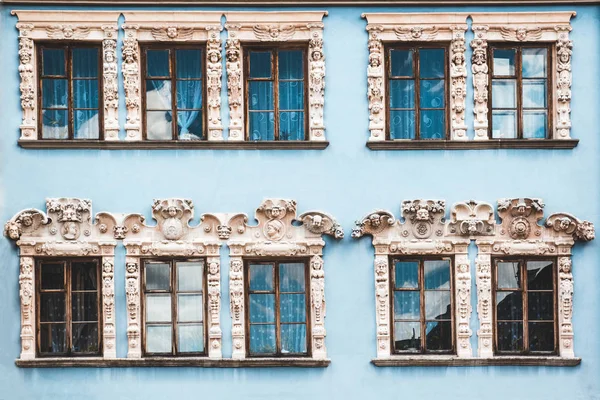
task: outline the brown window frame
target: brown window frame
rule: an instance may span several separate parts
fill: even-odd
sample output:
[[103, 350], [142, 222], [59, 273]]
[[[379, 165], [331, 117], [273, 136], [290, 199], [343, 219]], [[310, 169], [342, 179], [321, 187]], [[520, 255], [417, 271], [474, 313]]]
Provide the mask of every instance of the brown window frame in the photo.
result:
[[[207, 356], [208, 334], [206, 319], [208, 310], [207, 301], [207, 267], [206, 258], [162, 257], [157, 257], [153, 258], [147, 258], [142, 260], [141, 282], [142, 288], [142, 300], [140, 306], [142, 318], [142, 332], [143, 336], [142, 347], [142, 354], [147, 357], [192, 357]], [[178, 312], [177, 294], [198, 294], [201, 292], [195, 291], [178, 291], [176, 287], [177, 283], [177, 277], [176, 264], [179, 262], [203, 262], [202, 293], [202, 307], [203, 317], [202, 321], [203, 327], [203, 352], [178, 352], [178, 337], [177, 333], [178, 317], [177, 310]], [[171, 320], [170, 325], [172, 326], [171, 339], [171, 353], [155, 353], [146, 351], [146, 319], [146, 296], [148, 293], [153, 294], [170, 294], [171, 298]], [[146, 290], [146, 265], [149, 263], [161, 263], [170, 265], [170, 282], [168, 291], [155, 289], [150, 291]], [[198, 321], [187, 321], [184, 323], [198, 323]], [[152, 323], [155, 325], [160, 325], [160, 323]]]
[[[79, 258], [67, 257], [58, 259], [48, 258], [40, 258], [36, 259], [36, 274], [37, 278], [35, 283], [36, 291], [36, 337], [37, 341], [36, 352], [38, 357], [88, 357], [102, 354], [103, 323], [102, 302], [102, 289], [101, 278], [100, 259], [96, 258]], [[76, 321], [79, 323], [96, 322], [98, 325], [98, 352], [72, 352], [72, 345], [72, 289], [71, 266], [73, 262], [92, 262], [96, 264], [97, 306], [97, 313], [98, 321]], [[41, 351], [41, 324], [65, 323], [66, 329], [66, 345], [67, 351], [62, 353]], [[65, 293], [65, 321], [61, 322], [57, 321], [53, 322], [41, 322], [41, 293]], [[63, 289], [42, 289], [41, 269], [42, 265], [47, 263], [52, 264], [63, 264]], [[76, 293], [93, 291], [77, 290]]]
[[[386, 141], [415, 141], [434, 142], [442, 140], [449, 140], [450, 136], [450, 124], [449, 120], [450, 116], [450, 89], [449, 60], [450, 42], [425, 43], [417, 42], [409, 44], [400, 42], [395, 42], [391, 43], [386, 43], [384, 47], [385, 55], [384, 59], [385, 63], [385, 94], [386, 132]], [[444, 49], [444, 59], [444, 136], [439, 139], [421, 139], [420, 126], [420, 116], [421, 112], [420, 101], [420, 84], [421, 80], [439, 80], [439, 78], [426, 78], [422, 79], [420, 76], [420, 49]], [[415, 84], [414, 113], [415, 111], [415, 139], [391, 139], [391, 99], [390, 80], [414, 80]], [[392, 73], [391, 50], [413, 50], [413, 76], [393, 77]], [[443, 108], [432, 108], [427, 110], [440, 110]], [[412, 109], [398, 109], [400, 110], [412, 111]]]
[[[494, 355], [534, 355], [532, 356], [547, 355], [549, 356], [558, 354], [558, 316], [557, 263], [557, 259], [552, 257], [523, 257], [519, 256], [507, 257], [492, 257], [493, 274], [492, 272], [492, 291], [494, 334]], [[529, 351], [528, 318], [528, 298], [527, 294], [530, 290], [527, 287], [527, 261], [545, 261], [553, 263], [552, 271], [553, 273], [553, 290], [554, 351]], [[521, 322], [523, 325], [523, 351], [498, 351], [498, 344], [497, 292], [522, 292], [522, 298], [523, 316], [522, 320], [501, 320], [504, 322]], [[508, 288], [498, 289], [498, 267], [497, 269], [498, 262], [519, 262], [520, 275], [522, 284], [520, 289], [512, 288]], [[548, 292], [548, 290], [532, 290], [535, 292]]]
[[[100, 43], [88, 42], [68, 42], [64, 43], [52, 42], [40, 42], [37, 46], [37, 50], [38, 96], [37, 102], [38, 108], [38, 133], [37, 137], [39, 140], [84, 141], [95, 141], [104, 139], [104, 122], [103, 55], [102, 47]], [[99, 135], [97, 139], [76, 139], [74, 136], [74, 117], [73, 80], [92, 80], [92, 78], [73, 78], [72, 61], [72, 50], [75, 48], [94, 48], [98, 50], [98, 76], [94, 79], [98, 80], [98, 123]], [[66, 110], [63, 108], [49, 108], [43, 109], [43, 96], [42, 81], [45, 79], [62, 79], [67, 80], [69, 101], [66, 109], [68, 117], [68, 139], [61, 139], [43, 138], [43, 110]], [[65, 50], [65, 76], [55, 75], [43, 75], [43, 49], [60, 49]], [[94, 110], [96, 109], [77, 108], [77, 110]]]
[[[429, 355], [456, 354], [455, 302], [454, 289], [454, 256], [416, 256], [402, 257], [392, 256], [389, 259], [390, 266], [389, 271], [390, 276], [389, 280], [390, 290], [390, 313], [391, 333], [390, 337], [391, 347], [391, 353], [397, 355], [416, 355], [414, 354]], [[424, 272], [424, 261], [438, 261], [447, 259], [450, 263], [450, 286], [449, 290], [427, 289], [427, 291], [450, 291], [450, 296], [451, 316], [450, 320], [451, 332], [451, 349], [447, 350], [427, 350], [426, 345], [427, 338], [426, 331], [427, 322], [434, 322], [439, 320], [426, 320], [425, 301]], [[396, 350], [395, 345], [395, 322], [417, 322], [412, 320], [395, 319], [395, 308], [394, 291], [407, 291], [414, 292], [418, 291], [420, 295], [420, 316], [419, 321], [421, 329], [421, 349], [418, 351], [406, 350]], [[395, 261], [406, 262], [419, 262], [418, 283], [418, 288], [396, 288], [395, 281]]]
[[[266, 142], [266, 140], [252, 140], [250, 129], [250, 112], [274, 112], [274, 141], [291, 142], [301, 142], [308, 141], [310, 136], [309, 127], [309, 114], [308, 105], [309, 101], [308, 58], [308, 45], [300, 43], [294, 44], [285, 44], [274, 46], [270, 44], [251, 43], [243, 46], [244, 72], [244, 104], [245, 126], [245, 141]], [[304, 85], [304, 106], [303, 110], [283, 110], [283, 112], [304, 112], [304, 140], [281, 140], [279, 132], [279, 82], [279, 67], [278, 69], [279, 53], [282, 50], [301, 50], [303, 55]], [[273, 98], [274, 110], [250, 110], [249, 83], [253, 81], [269, 81], [273, 82]], [[250, 51], [261, 52], [271, 52], [271, 78], [250, 78]], [[288, 80], [291, 81], [300, 81], [298, 80]]]
[[[191, 81], [202, 81], [202, 108], [201, 112], [202, 118], [202, 136], [200, 140], [193, 141], [206, 141], [208, 136], [207, 121], [207, 104], [206, 59], [207, 47], [206, 43], [184, 44], [172, 45], [174, 44], [143, 43], [140, 45], [141, 63], [141, 81], [142, 127], [142, 139], [151, 142], [160, 142], [165, 140], [151, 140], [147, 139], [147, 107], [146, 100], [147, 80], [171, 80], [171, 107], [172, 119], [171, 123], [172, 137], [166, 141], [180, 141], [186, 143], [190, 140], [179, 140], [177, 118], [177, 85], [177, 80]], [[195, 78], [177, 78], [176, 73], [176, 50], [201, 50], [200, 64], [201, 74], [201, 79]], [[148, 77], [147, 60], [147, 50], [169, 50], [169, 77], [159, 76]]]
[[[284, 358], [289, 357], [300, 358], [311, 357], [312, 353], [310, 299], [310, 286], [309, 263], [307, 259], [251, 259], [244, 259], [245, 313], [245, 325], [246, 356], [249, 358]], [[281, 353], [281, 346], [280, 296], [279, 281], [279, 264], [300, 263], [304, 264], [305, 288], [305, 323], [283, 323], [286, 324], [304, 324], [306, 327], [306, 347], [307, 351], [304, 353]], [[274, 306], [276, 343], [276, 352], [267, 354], [252, 354], [250, 351], [250, 325], [269, 325], [273, 323], [250, 323], [250, 294], [275, 294]], [[255, 265], [273, 265], [273, 291], [250, 291], [250, 275], [249, 273], [250, 264]], [[303, 294], [300, 292], [283, 292], [286, 294]]]
[[[487, 57], [489, 71], [488, 78], [488, 138], [495, 140], [548, 140], [554, 138], [553, 121], [554, 123], [554, 84], [553, 80], [554, 70], [553, 58], [554, 50], [554, 44], [546, 42], [514, 43], [498, 42], [490, 42]], [[523, 81], [522, 58], [522, 50], [525, 48], [545, 48], [547, 51], [547, 59], [546, 63], [547, 71], [547, 75], [546, 79], [547, 123], [546, 129], [547, 133], [545, 138], [523, 138], [523, 96], [522, 89]], [[517, 82], [516, 93], [517, 133], [517, 138], [493, 138], [493, 98], [492, 87], [494, 79], [515, 79]], [[494, 76], [494, 49], [507, 50], [505, 49], [516, 49], [515, 68], [515, 76]], [[514, 109], [496, 108], [496, 110], [504, 110], [511, 111]], [[539, 78], [530, 78], [533, 79], [541, 79]]]

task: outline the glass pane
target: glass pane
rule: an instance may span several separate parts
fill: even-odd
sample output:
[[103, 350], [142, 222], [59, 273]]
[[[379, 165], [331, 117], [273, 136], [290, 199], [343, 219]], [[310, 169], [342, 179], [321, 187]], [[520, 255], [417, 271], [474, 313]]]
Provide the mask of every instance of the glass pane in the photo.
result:
[[420, 114], [421, 119], [420, 124], [420, 129], [421, 139], [425, 140], [428, 139], [443, 139], [445, 136], [445, 110], [422, 110]]
[[546, 320], [553, 321], [554, 317], [554, 302], [553, 304], [554, 292], [528, 292], [528, 320]]
[[516, 122], [516, 111], [495, 111], [495, 109], [492, 113], [492, 138], [500, 138], [509, 139], [517, 137]]
[[424, 269], [425, 289], [450, 289], [450, 260], [428, 260], [424, 262]]
[[66, 79], [42, 79], [42, 108], [64, 108], [68, 107], [68, 84]]
[[427, 322], [426, 327], [426, 346], [427, 350], [436, 351], [452, 350], [452, 321], [437, 321], [435, 322]]
[[279, 286], [281, 292], [304, 292], [305, 288], [305, 265], [302, 263], [289, 263], [283, 264], [283, 263], [279, 265]]
[[493, 68], [494, 76], [515, 76], [515, 69], [516, 49], [493, 49]]
[[280, 322], [306, 322], [306, 313], [305, 294], [280, 294]]
[[303, 56], [303, 50], [283, 50], [278, 52], [279, 60], [279, 79], [303, 79], [304, 75]]
[[390, 135], [391, 139], [415, 139], [415, 111], [390, 111]]
[[172, 115], [171, 111], [148, 111], [146, 114], [147, 138], [149, 140], [170, 140], [173, 138], [172, 133]]
[[72, 320], [75, 321], [88, 321], [86, 322], [98, 321], [98, 296], [97, 292], [81, 292], [79, 293], [72, 293], [71, 307], [72, 309]]
[[184, 325], [178, 325], [178, 351], [183, 353], [184, 352], [190, 352], [199, 353], [204, 351], [204, 330], [202, 324], [188, 324]]
[[420, 351], [421, 347], [420, 332], [420, 322], [394, 322], [394, 347], [396, 351]]
[[275, 294], [250, 294], [250, 322], [254, 323], [275, 322]]
[[251, 51], [249, 59], [250, 63], [250, 71], [249, 78], [271, 78], [271, 52], [259, 52]]
[[444, 49], [420, 49], [419, 52], [419, 70], [421, 78], [443, 78], [445, 74], [445, 53]]
[[196, 262], [176, 262], [177, 270], [178, 291], [202, 291], [203, 287], [202, 280], [203, 282], [203, 270], [204, 264], [201, 260]]
[[178, 133], [179, 140], [201, 140], [203, 137], [203, 116], [201, 110], [190, 110], [188, 111], [180, 111], [177, 113]]
[[198, 80], [177, 80], [176, 105], [178, 109], [198, 109], [202, 108], [202, 81]]
[[250, 120], [250, 140], [274, 140], [274, 112], [253, 112], [249, 114]]
[[147, 77], [166, 77], [170, 76], [169, 59], [169, 50], [147, 50], [146, 54], [147, 62]]
[[546, 98], [547, 100], [546, 91], [546, 80], [540, 79], [532, 79], [528, 80], [523, 80], [523, 108], [547, 108]]
[[544, 111], [523, 111], [523, 137], [527, 139], [542, 139], [546, 137], [547, 126], [547, 113]]
[[65, 301], [66, 293], [40, 293], [40, 322], [61, 322], [66, 321], [66, 306]]
[[73, 262], [71, 266], [72, 289], [73, 291], [80, 290], [97, 290], [97, 264], [93, 262]]
[[529, 323], [528, 327], [529, 343], [530, 351], [534, 352], [543, 351], [549, 352], [555, 350], [554, 335], [554, 323], [543, 323]]
[[509, 80], [501, 79], [503, 80], [494, 79], [492, 82], [492, 104], [493, 108], [516, 108], [516, 80]]
[[146, 290], [170, 290], [170, 265], [167, 263], [145, 263], [146, 280], [145, 282], [146, 286]]
[[146, 80], [146, 108], [149, 110], [172, 110], [171, 81], [165, 80]]
[[249, 110], [274, 110], [273, 91], [273, 82], [267, 81], [253, 81], [249, 83]]
[[72, 352], [95, 353], [99, 352], [98, 339], [98, 323], [74, 323], [72, 326]]
[[397, 319], [420, 320], [420, 293], [417, 291], [394, 291], [394, 318]]
[[146, 351], [150, 353], [172, 353], [172, 325], [162, 325], [158, 326], [154, 325], [146, 325]]
[[282, 324], [281, 327], [281, 348], [282, 353], [295, 353], [295, 354], [307, 352], [306, 334], [306, 325], [302, 324], [296, 324], [292, 325]]
[[391, 56], [391, 76], [400, 76], [413, 77], [413, 50], [391, 50], [390, 54]]
[[178, 295], [178, 307], [177, 312], [179, 322], [198, 322], [203, 320], [203, 308], [202, 295], [193, 295], [186, 294], [182, 295]]
[[444, 319], [452, 319], [451, 299], [451, 295], [450, 291], [425, 291], [425, 316], [427, 320]]
[[43, 64], [43, 75], [66, 76], [65, 59], [65, 49], [56, 49], [44, 48], [42, 52]]
[[426, 80], [420, 82], [420, 108], [442, 108], [446, 105], [444, 101], [445, 81], [444, 80]]
[[275, 325], [250, 325], [250, 348], [249, 350], [251, 354], [274, 354], [276, 351], [276, 340]]
[[42, 127], [42, 138], [47, 139], [68, 139], [68, 110], [43, 110], [42, 115], [43, 124]]
[[547, 48], [523, 48], [522, 53], [522, 73], [524, 78], [537, 77], [547, 77]]
[[554, 290], [553, 267], [553, 261], [527, 261], [527, 287], [531, 290]]
[[418, 276], [419, 272], [419, 261], [395, 261], [394, 265], [395, 273], [395, 288], [419, 288], [419, 280]]
[[73, 48], [72, 53], [72, 61], [73, 77], [77, 78], [81, 77], [90, 78], [98, 78], [98, 48]]
[[250, 291], [273, 291], [274, 289], [273, 281], [274, 271], [274, 266], [271, 264], [251, 264], [249, 268], [250, 272]]
[[43, 263], [41, 267], [41, 289], [64, 289], [64, 269], [63, 264]]
[[279, 115], [280, 121], [279, 130], [280, 128], [279, 137], [280, 140], [304, 140], [304, 128], [305, 124], [304, 117], [304, 112], [281, 112]]
[[98, 110], [74, 110], [74, 139], [99, 139], [99, 129]]
[[521, 288], [521, 278], [519, 266], [519, 262], [497, 262], [497, 287], [501, 289], [508, 288]]
[[146, 311], [147, 321], [152, 322], [171, 322], [171, 296], [162, 294], [146, 294]]
[[176, 76], [178, 79], [201, 78], [202, 74], [202, 51], [199, 49], [180, 49], [175, 51]]
[[66, 324], [41, 324], [40, 329], [40, 351], [43, 353], [63, 353], [67, 351], [66, 338]]
[[304, 110], [304, 82], [300, 81], [291, 81], [289, 82], [279, 82], [279, 106], [281, 110]]
[[497, 346], [499, 351], [523, 351], [523, 326], [521, 322], [497, 322], [498, 332], [498, 341]]
[[496, 292], [496, 298], [497, 320], [519, 320], [523, 319], [523, 312], [522, 293], [515, 291], [513, 292]]
[[415, 95], [414, 80], [391, 80], [389, 85], [390, 89], [390, 108], [415, 108]]

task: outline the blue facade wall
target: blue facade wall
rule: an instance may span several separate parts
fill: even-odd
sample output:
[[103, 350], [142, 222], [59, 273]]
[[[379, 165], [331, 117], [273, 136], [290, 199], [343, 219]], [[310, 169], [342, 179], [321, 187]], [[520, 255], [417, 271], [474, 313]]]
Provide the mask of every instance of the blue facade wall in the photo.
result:
[[[325, 21], [326, 86], [325, 123], [330, 146], [323, 151], [165, 150], [25, 150], [17, 146], [20, 120], [17, 29], [9, 7], [0, 8], [0, 138], [0, 220], [5, 222], [21, 209], [32, 207], [45, 209], [45, 197], [76, 197], [93, 199], [93, 211], [143, 212], [149, 220], [152, 198], [191, 197], [196, 205], [196, 217], [205, 212], [244, 212], [251, 215], [264, 197], [296, 198], [299, 212], [316, 209], [331, 213], [346, 230], [346, 239], [338, 243], [328, 239], [325, 254], [328, 356], [333, 363], [326, 369], [264, 369], [152, 368], [100, 369], [19, 369], [13, 364], [20, 351], [19, 327], [18, 250], [9, 239], [0, 239], [0, 399], [157, 399], [161, 398], [278, 399], [418, 399], [554, 399], [585, 400], [600, 399], [600, 268], [600, 241], [574, 246], [573, 260], [575, 291], [574, 312], [575, 354], [584, 359], [579, 367], [445, 367], [377, 368], [368, 362], [375, 356], [375, 320], [373, 272], [373, 250], [369, 239], [352, 240], [349, 234], [354, 221], [377, 207], [399, 213], [401, 200], [417, 198], [445, 199], [448, 205], [471, 198], [492, 203], [502, 197], [542, 197], [546, 204], [546, 214], [565, 211], [600, 225], [599, 127], [600, 123], [600, 6], [495, 8], [330, 8]], [[368, 56], [366, 22], [360, 17], [362, 12], [518, 11], [549, 10], [576, 10], [571, 37], [573, 41], [572, 136], [581, 141], [574, 150], [373, 151], [364, 146], [369, 135], [366, 72]], [[120, 245], [116, 249], [115, 274], [118, 357], [125, 357], [127, 349], [124, 269], [125, 249]], [[222, 273], [222, 322], [224, 358], [231, 356], [231, 331], [227, 273]], [[468, 74], [467, 125], [472, 127], [473, 88]], [[125, 123], [123, 87], [120, 82], [120, 127]], [[473, 348], [476, 354], [477, 313], [472, 314]], [[223, 96], [223, 123], [228, 126], [225, 78]], [[228, 266], [228, 256], [222, 255], [222, 266]], [[477, 251], [472, 245], [470, 254], [473, 260]], [[475, 290], [471, 299], [475, 309]]]

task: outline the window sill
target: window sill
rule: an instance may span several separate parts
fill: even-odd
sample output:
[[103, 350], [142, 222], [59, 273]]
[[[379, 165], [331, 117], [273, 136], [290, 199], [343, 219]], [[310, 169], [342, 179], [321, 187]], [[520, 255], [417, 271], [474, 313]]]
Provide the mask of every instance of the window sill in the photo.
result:
[[321, 150], [327, 148], [330, 142], [325, 141], [291, 141], [287, 142], [279, 141], [253, 141], [249, 142], [223, 141], [129, 141], [122, 140], [118, 141], [90, 140], [19, 140], [18, 143], [20, 147], [27, 149], [91, 149], [114, 150], [168, 150], [172, 149], [183, 150], [267, 150], [275, 149], [280, 150]]
[[513, 140], [507, 139], [492, 139], [488, 140], [470, 140], [466, 141], [450, 140], [391, 140], [367, 142], [367, 147], [372, 150], [415, 150], [419, 149], [428, 150], [470, 150], [493, 149], [572, 149], [577, 146], [579, 140], [575, 139], [564, 140], [550, 139], [537, 140], [533, 139], [517, 139]]
[[132, 359], [123, 358], [119, 359], [89, 358], [43, 358], [27, 360], [16, 359], [15, 363], [17, 367], [26, 368], [56, 368], [79, 367], [97, 367], [104, 368], [117, 367], [121, 368], [126, 367], [193, 367], [216, 368], [252, 368], [275, 367], [321, 368], [328, 367], [331, 361], [327, 359], [323, 360], [317, 360], [309, 358], [264, 358], [239, 360], [233, 359], [215, 359], [195, 357], [156, 357], [152, 358]]
[[378, 367], [408, 367], [423, 366], [427, 367], [446, 366], [466, 367], [473, 366], [538, 366], [561, 367], [570, 367], [579, 365], [581, 362], [581, 358], [564, 358], [556, 356], [543, 357], [527, 356], [499, 356], [492, 358], [461, 358], [454, 356], [395, 356], [390, 358], [380, 359], [374, 359], [370, 362]]

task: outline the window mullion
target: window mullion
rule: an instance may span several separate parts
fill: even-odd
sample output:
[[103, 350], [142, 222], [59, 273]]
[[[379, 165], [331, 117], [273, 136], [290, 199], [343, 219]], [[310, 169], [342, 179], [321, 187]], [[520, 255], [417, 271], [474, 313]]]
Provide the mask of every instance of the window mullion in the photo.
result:
[[522, 276], [522, 281], [523, 289], [522, 287], [523, 297], [523, 349], [525, 353], [529, 353], [529, 344], [528, 325], [529, 319], [528, 312], [528, 308], [527, 273], [527, 264], [525, 259], [520, 260], [520, 268]]
[[523, 82], [522, 59], [522, 47], [516, 47], [516, 65], [517, 85], [517, 138], [523, 139], [523, 98]]
[[170, 282], [171, 293], [172, 321], [172, 348], [171, 353], [177, 356], [178, 352], [177, 327], [178, 315], [177, 313], [178, 309], [176, 281], [176, 263], [173, 259], [169, 263], [171, 267]]
[[415, 95], [415, 102], [414, 106], [415, 112], [415, 140], [420, 140], [421, 135], [420, 134], [420, 94], [420, 57], [419, 59], [420, 52], [418, 47], [414, 47], [413, 68], [414, 79]]
[[275, 309], [276, 335], [276, 354], [280, 356], [282, 352], [281, 347], [281, 334], [280, 311], [280, 301], [279, 278], [279, 269], [280, 263], [275, 261], [273, 270], [274, 272], [275, 305]]
[[72, 59], [72, 47], [67, 45], [66, 54], [67, 59], [66, 70], [68, 89], [68, 102], [67, 106], [68, 110], [68, 139], [74, 139], [74, 113], [73, 106], [74, 108], [73, 87], [73, 82]]
[[178, 136], [177, 129], [178, 125], [177, 122], [177, 108], [176, 110], [177, 102], [177, 91], [176, 68], [175, 64], [176, 60], [175, 55], [176, 52], [174, 48], [170, 48], [169, 51], [169, 66], [171, 78], [171, 91], [172, 127], [172, 140], [178, 140]]
[[419, 280], [420, 302], [420, 315], [421, 337], [421, 353], [427, 353], [426, 344], [426, 323], [425, 300], [425, 296], [424, 273], [424, 264], [423, 260], [419, 260]]
[[72, 308], [71, 301], [72, 292], [71, 283], [72, 281], [71, 276], [71, 272], [72, 266], [71, 262], [65, 262], [63, 265], [63, 273], [65, 280], [65, 292], [66, 296], [65, 307], [66, 337], [67, 335], [66, 342], [67, 347], [66, 351], [67, 355], [72, 353], [72, 323], [73, 317], [71, 312]]
[[273, 85], [274, 101], [274, 140], [279, 140], [279, 77], [279, 50], [273, 50], [272, 55], [272, 61], [271, 65], [272, 69], [272, 75], [274, 79]]

